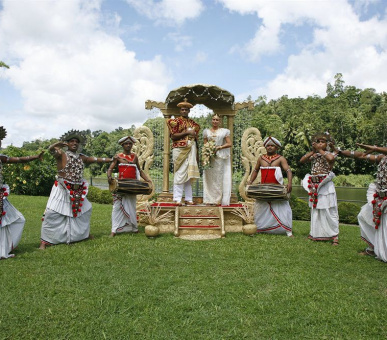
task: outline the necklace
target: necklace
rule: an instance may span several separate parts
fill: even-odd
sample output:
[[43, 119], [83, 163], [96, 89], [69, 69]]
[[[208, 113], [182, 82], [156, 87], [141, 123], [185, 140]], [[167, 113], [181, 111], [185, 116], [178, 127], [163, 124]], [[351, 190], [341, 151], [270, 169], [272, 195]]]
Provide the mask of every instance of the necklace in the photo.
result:
[[268, 163], [270, 166], [272, 162], [277, 159], [281, 157], [281, 155], [277, 154], [273, 154], [275, 155], [262, 155], [262, 159]]

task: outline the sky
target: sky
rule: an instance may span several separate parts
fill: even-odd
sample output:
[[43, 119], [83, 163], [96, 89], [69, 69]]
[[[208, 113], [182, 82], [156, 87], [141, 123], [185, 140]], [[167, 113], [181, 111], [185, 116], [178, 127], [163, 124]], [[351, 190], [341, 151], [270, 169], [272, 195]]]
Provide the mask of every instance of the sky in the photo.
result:
[[119, 127], [127, 128], [140, 125], [151, 116], [145, 108], [145, 101], [149, 99], [163, 102], [170, 91], [181, 86], [200, 83], [216, 85], [234, 94], [237, 101], [264, 96], [269, 100], [286, 95], [290, 97], [325, 96], [327, 82], [333, 83], [335, 74], [342, 73], [345, 84], [362, 88], [373, 88], [379, 93], [387, 90], [387, 0], [102, 0], [0, 0], [0, 59], [11, 68], [0, 68], [0, 125], [7, 129], [7, 136], [2, 143], [3, 148], [9, 145], [21, 146], [24, 141], [58, 138], [70, 129], [111, 131]]

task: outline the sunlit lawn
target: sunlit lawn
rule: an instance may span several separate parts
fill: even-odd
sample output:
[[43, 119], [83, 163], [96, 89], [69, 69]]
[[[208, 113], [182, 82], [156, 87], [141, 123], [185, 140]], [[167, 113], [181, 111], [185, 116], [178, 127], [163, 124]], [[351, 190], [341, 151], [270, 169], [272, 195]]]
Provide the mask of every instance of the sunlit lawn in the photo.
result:
[[283, 236], [259, 235], [249, 237], [242, 234], [228, 234], [224, 239], [208, 241], [184, 241], [167, 234], [155, 239], [146, 239], [142, 228], [140, 234], [109, 238], [111, 206], [93, 204], [92, 232], [94, 240], [75, 244], [51, 247], [44, 251], [38, 250], [41, 220], [47, 197], [11, 196], [10, 200], [24, 215], [27, 220], [22, 240], [13, 259], [0, 261], [1, 284], [0, 295], [0, 339], [378, 339], [387, 338], [387, 264], [357, 254], [366, 246], [359, 238], [359, 228], [352, 226], [341, 226], [340, 245], [336, 248], [327, 243], [315, 243], [306, 239], [309, 228], [308, 222], [294, 222], [294, 240]]

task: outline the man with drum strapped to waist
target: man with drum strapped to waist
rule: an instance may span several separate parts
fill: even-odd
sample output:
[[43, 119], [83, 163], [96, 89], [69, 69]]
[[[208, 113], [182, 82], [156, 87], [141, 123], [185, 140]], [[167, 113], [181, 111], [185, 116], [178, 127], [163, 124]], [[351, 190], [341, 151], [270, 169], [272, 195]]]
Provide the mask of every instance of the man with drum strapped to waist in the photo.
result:
[[[288, 200], [278, 200], [266, 201], [257, 199], [254, 207], [255, 215], [254, 219], [257, 226], [257, 233], [285, 234], [290, 237], [293, 237], [292, 230], [292, 211], [290, 206]], [[288, 180], [287, 189], [288, 194], [292, 191], [292, 173], [286, 159], [276, 152], [281, 147], [281, 143], [275, 138], [270, 136], [264, 140], [264, 145], [268, 154], [259, 156], [256, 166], [251, 175], [250, 180], [246, 183], [249, 185], [253, 183], [257, 176], [259, 171], [261, 171], [261, 184], [268, 184], [283, 185], [283, 179], [282, 170], [286, 172]]]
[[174, 179], [173, 200], [177, 205], [181, 205], [181, 201], [183, 196], [183, 190], [185, 193], [185, 204], [189, 205], [193, 205], [193, 198], [191, 180], [199, 178], [198, 158], [197, 139], [200, 128], [200, 126], [188, 117], [189, 112], [193, 105], [188, 102], [186, 98], [185, 100], [177, 105], [180, 109], [181, 116], [168, 120], [167, 123], [172, 141], [172, 151], [174, 167]]
[[[112, 171], [118, 166], [119, 175], [117, 179], [139, 179], [141, 176], [146, 182], [151, 183], [151, 181], [140, 167], [139, 164], [137, 154], [131, 153], [132, 145], [138, 141], [133, 137], [129, 136], [125, 136], [117, 142], [123, 147], [123, 152], [116, 154], [107, 171], [107, 176], [109, 184], [113, 184]], [[110, 236], [113, 237], [118, 233], [130, 232], [134, 233], [138, 233], [136, 206], [136, 195], [132, 194], [113, 193], [112, 227], [112, 229]]]
[[[83, 133], [79, 131], [71, 130], [59, 139], [63, 140], [53, 144], [49, 147], [49, 152], [55, 157], [57, 164], [57, 173], [56, 180], [52, 188], [45, 212], [41, 230], [41, 241], [39, 249], [45, 250], [46, 245], [51, 245], [76, 242], [92, 238], [90, 234], [90, 222], [92, 207], [86, 196], [88, 192], [88, 183], [83, 177], [84, 163], [107, 163], [113, 160], [110, 158], [104, 158], [90, 157], [78, 152], [79, 147], [85, 145], [86, 139]], [[61, 148], [67, 148], [66, 152]]]

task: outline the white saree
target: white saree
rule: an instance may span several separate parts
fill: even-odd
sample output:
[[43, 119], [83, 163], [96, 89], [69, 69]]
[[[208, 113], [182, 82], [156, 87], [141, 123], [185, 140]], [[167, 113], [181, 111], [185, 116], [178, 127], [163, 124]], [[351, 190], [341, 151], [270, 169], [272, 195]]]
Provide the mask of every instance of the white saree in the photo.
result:
[[[211, 168], [207, 169], [203, 171], [203, 202], [207, 204], [220, 204], [224, 206], [230, 205], [231, 190], [232, 184], [230, 154], [230, 148], [218, 150], [215, 156], [211, 161]], [[209, 140], [214, 140], [216, 146], [224, 145], [226, 137], [230, 136], [230, 130], [224, 128], [220, 128], [213, 132], [209, 129], [205, 129], [203, 132], [203, 138], [207, 138]]]

